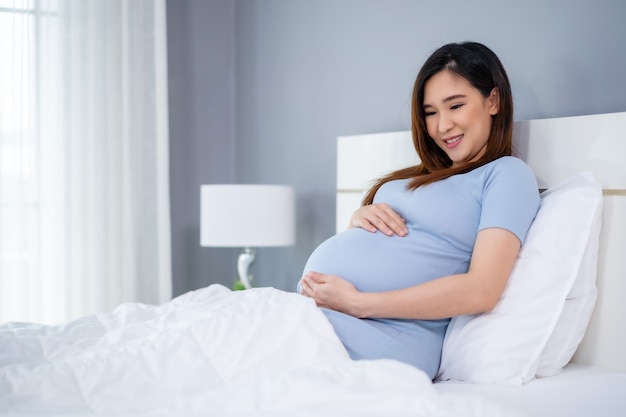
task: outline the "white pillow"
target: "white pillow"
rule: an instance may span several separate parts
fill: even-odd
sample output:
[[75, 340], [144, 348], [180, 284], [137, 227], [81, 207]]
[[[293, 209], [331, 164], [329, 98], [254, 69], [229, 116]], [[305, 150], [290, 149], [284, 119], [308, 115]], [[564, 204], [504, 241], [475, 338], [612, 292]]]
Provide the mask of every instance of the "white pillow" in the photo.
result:
[[542, 193], [540, 208], [527, 236], [501, 299], [492, 312], [477, 315], [452, 318], [445, 337], [440, 368], [437, 380], [453, 380], [469, 382], [520, 385], [534, 378], [536, 374], [549, 375], [556, 373], [569, 361], [581, 340], [589, 320], [596, 297], [595, 281], [596, 277], [599, 231], [601, 226], [602, 190], [590, 172], [584, 172]]
[[[540, 356], [536, 376], [541, 377], [553, 376], [561, 372], [564, 366], [568, 364], [576, 351], [583, 338], [590, 320], [597, 298], [597, 291], [596, 282], [598, 266], [599, 244], [599, 238], [602, 221], [602, 198], [601, 189], [596, 197], [600, 200], [597, 205], [596, 212], [589, 230], [589, 238], [583, 253], [574, 282], [566, 298], [563, 310], [549, 339]], [[593, 209], [593, 200], [590, 200], [590, 209]]]

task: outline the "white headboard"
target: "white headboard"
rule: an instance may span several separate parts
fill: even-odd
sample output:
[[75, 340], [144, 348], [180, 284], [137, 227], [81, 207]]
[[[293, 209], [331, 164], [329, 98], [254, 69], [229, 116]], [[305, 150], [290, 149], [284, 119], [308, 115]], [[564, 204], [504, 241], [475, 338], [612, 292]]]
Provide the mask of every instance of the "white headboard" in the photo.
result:
[[[603, 225], [600, 242], [598, 281], [598, 300], [586, 335], [574, 358], [574, 362], [617, 369], [626, 370], [626, 164], [623, 160], [626, 155], [626, 112], [616, 113], [523, 121], [516, 122], [514, 132], [514, 147], [516, 155], [525, 160], [534, 171], [540, 188], [548, 188], [580, 172], [591, 170], [604, 189]], [[416, 164], [418, 160], [413, 147], [410, 131], [338, 137], [337, 182], [337, 231], [344, 230], [348, 223], [350, 215], [359, 205], [372, 180], [393, 170]]]

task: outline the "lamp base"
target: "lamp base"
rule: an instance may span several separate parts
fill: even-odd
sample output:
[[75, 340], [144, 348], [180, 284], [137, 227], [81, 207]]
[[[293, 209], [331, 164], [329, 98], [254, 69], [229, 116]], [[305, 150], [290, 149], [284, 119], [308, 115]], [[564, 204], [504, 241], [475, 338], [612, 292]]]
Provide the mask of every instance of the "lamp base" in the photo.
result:
[[243, 289], [249, 289], [252, 287], [251, 284], [252, 276], [248, 274], [249, 268], [255, 258], [255, 250], [250, 248], [245, 248], [240, 254], [238, 258], [238, 262], [237, 266], [239, 278], [239, 281], [243, 287]]

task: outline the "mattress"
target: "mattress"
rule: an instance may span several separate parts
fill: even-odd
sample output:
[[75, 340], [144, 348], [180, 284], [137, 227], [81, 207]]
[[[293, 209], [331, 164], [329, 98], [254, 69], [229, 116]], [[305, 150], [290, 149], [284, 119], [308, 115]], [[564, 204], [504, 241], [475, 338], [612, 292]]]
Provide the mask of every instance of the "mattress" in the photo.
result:
[[522, 386], [485, 385], [461, 383], [448, 381], [435, 384], [436, 389], [441, 393], [476, 397], [529, 416], [538, 417], [548, 416], [552, 417], [557, 416], [580, 417], [585, 416], [622, 417], [626, 416], [626, 373], [619, 371], [596, 367], [576, 364], [569, 364], [561, 373], [555, 376], [533, 380]]

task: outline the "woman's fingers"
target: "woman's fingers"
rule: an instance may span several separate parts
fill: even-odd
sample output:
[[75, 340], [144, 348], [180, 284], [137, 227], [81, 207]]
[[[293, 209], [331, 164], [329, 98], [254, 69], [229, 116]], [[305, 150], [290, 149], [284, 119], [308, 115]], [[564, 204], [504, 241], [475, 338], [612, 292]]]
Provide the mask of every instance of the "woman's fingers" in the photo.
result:
[[323, 308], [329, 308], [324, 303], [319, 300], [317, 296], [313, 287], [319, 284], [310, 279], [310, 274], [308, 274], [302, 279], [301, 286], [301, 293], [302, 295], [313, 299], [318, 307]]
[[382, 215], [381, 217], [387, 227], [394, 233], [400, 236], [406, 235], [407, 231], [405, 220], [390, 207], [386, 204], [381, 204], [380, 208], [382, 211]]
[[311, 271], [306, 273], [301, 280], [301, 294], [309, 297], [313, 299], [318, 307], [331, 309], [355, 316], [359, 312], [354, 309], [358, 307], [358, 302], [354, 301], [359, 292], [349, 281], [339, 276], [320, 273]]
[[351, 221], [351, 225], [355, 227], [360, 227], [371, 232], [380, 231], [389, 236], [395, 234], [399, 236], [405, 236], [408, 231], [404, 219], [399, 215], [385, 203], [381, 203], [362, 207], [353, 213]]
[[321, 278], [321, 274], [314, 272], [307, 272], [301, 280], [301, 294], [310, 297], [314, 298], [314, 290], [313, 286], [316, 285]]
[[305, 277], [302, 278], [301, 283], [301, 294], [310, 297], [312, 296], [312, 290], [311, 285], [305, 275]]

